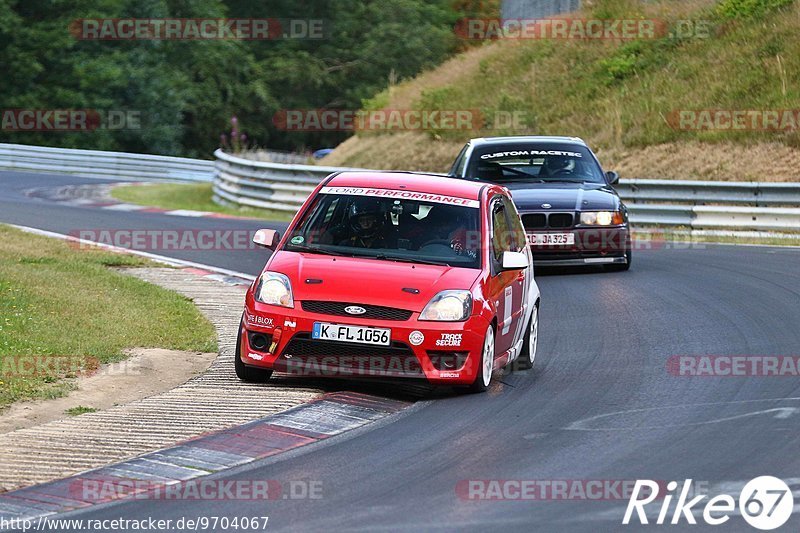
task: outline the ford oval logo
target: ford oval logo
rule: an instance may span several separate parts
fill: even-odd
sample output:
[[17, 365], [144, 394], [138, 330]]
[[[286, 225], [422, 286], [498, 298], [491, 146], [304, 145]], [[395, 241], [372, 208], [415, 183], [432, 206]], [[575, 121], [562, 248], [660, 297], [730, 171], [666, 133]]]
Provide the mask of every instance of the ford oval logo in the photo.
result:
[[552, 208], [552, 205], [548, 203], [545, 203], [540, 206], [544, 209], [548, 209]]
[[355, 315], [362, 315], [366, 313], [366, 309], [362, 307], [358, 306], [349, 306], [344, 309], [348, 314]]

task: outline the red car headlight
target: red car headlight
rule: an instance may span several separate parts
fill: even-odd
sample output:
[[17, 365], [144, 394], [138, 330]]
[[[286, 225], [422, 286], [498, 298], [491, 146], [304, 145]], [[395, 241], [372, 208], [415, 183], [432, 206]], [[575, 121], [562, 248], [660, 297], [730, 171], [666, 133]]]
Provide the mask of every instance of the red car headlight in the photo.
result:
[[466, 320], [471, 314], [472, 306], [472, 297], [469, 291], [461, 290], [447, 290], [439, 293], [431, 299], [420, 315], [419, 320], [440, 321], [447, 321], [454, 322]]
[[284, 307], [293, 308], [294, 306], [291, 284], [289, 278], [283, 274], [271, 272], [265, 272], [260, 279], [254, 295], [255, 299], [262, 303]]

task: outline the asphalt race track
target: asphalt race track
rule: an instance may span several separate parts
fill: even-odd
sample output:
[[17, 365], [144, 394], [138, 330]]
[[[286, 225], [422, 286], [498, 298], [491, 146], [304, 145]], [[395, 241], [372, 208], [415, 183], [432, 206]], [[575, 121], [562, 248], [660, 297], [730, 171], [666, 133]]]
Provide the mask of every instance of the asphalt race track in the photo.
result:
[[[468, 499], [468, 480], [619, 481], [645, 478], [664, 481], [692, 479], [707, 487], [733, 487], [734, 499], [746, 480], [772, 474], [800, 489], [800, 457], [797, 437], [800, 426], [800, 383], [796, 377], [687, 377], [668, 372], [668, 358], [683, 355], [800, 355], [800, 249], [760, 247], [668, 245], [658, 250], [638, 250], [630, 273], [579, 272], [564, 274], [536, 272], [542, 293], [541, 334], [536, 370], [498, 376], [487, 395], [434, 394], [398, 417], [337, 438], [223, 474], [229, 479], [311, 480], [322, 484], [322, 498], [268, 501], [136, 501], [115, 503], [69, 514], [76, 518], [169, 518], [209, 516], [269, 516], [269, 530], [611, 531], [635, 530], [642, 527], [620, 525], [628, 499], [517, 501], [478, 501]], [[0, 173], [0, 221], [65, 233], [85, 228], [187, 229], [238, 229], [264, 226], [258, 221], [185, 218], [154, 214], [118, 212], [54, 204], [24, 196], [25, 188], [97, 182], [68, 176]], [[256, 275], [264, 264], [264, 251], [222, 252], [159, 253]], [[738, 515], [723, 526], [661, 526], [668, 531], [755, 531]], [[780, 531], [798, 531], [800, 517], [796, 513]]]

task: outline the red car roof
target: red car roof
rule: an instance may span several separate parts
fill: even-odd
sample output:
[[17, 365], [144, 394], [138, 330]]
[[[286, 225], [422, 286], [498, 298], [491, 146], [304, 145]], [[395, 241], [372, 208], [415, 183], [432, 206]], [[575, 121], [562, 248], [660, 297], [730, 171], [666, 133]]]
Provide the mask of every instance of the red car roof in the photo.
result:
[[349, 187], [368, 187], [386, 189], [406, 189], [417, 192], [452, 196], [473, 200], [480, 200], [480, 190], [488, 184], [485, 183], [469, 181], [455, 178], [431, 175], [400, 172], [384, 172], [374, 171], [358, 172], [346, 171], [337, 175], [328, 182], [326, 186]]

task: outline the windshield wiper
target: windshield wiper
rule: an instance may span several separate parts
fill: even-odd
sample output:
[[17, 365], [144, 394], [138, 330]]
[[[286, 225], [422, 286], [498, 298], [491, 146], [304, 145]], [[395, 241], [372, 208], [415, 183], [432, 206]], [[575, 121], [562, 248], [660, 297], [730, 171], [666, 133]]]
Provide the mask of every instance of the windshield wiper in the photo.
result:
[[394, 261], [399, 262], [405, 262], [425, 264], [431, 265], [442, 266], [446, 266], [450, 267], [451, 265], [445, 262], [428, 260], [416, 258], [412, 258], [400, 256], [394, 256], [383, 254], [378, 254], [374, 256], [375, 259], [384, 260]]
[[338, 256], [347, 256], [352, 257], [352, 254], [347, 254], [340, 252], [322, 249], [322, 248], [305, 245], [293, 244], [288, 244], [291, 248], [290, 251], [296, 251], [314, 253], [325, 255]]

